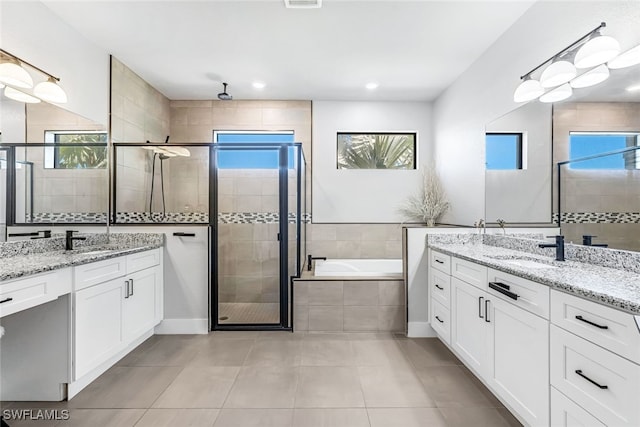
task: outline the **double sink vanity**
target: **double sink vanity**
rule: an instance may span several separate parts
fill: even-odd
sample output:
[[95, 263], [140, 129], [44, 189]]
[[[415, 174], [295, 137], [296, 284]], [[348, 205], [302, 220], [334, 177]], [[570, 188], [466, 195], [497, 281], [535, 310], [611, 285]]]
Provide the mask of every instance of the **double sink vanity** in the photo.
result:
[[526, 426], [564, 426], [573, 425], [596, 426], [639, 426], [640, 421], [640, 262], [636, 253], [566, 245], [567, 261], [555, 261], [549, 249], [542, 249], [536, 240], [486, 235], [428, 235], [427, 240], [428, 254], [430, 322], [439, 337], [460, 359]]
[[5, 334], [0, 340], [1, 373], [0, 400], [61, 400], [72, 397], [152, 334], [163, 316], [163, 234], [87, 234], [74, 250], [65, 250], [65, 238], [61, 237], [13, 242], [0, 244], [0, 315]]

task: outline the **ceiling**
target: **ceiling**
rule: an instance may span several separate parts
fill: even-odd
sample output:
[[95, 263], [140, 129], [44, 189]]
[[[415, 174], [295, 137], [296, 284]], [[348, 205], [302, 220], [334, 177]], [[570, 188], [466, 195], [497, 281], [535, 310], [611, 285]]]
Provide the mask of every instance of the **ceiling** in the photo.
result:
[[[532, 5], [533, 1], [367, 1], [325, 0], [321, 9], [286, 9], [282, 0], [245, 1], [241, 0], [173, 1], [65, 1], [45, 0], [45, 5], [88, 39], [119, 59], [170, 99], [213, 99], [222, 89], [221, 81], [229, 82], [228, 92], [238, 99], [386, 100], [432, 101], [461, 74]], [[253, 81], [262, 81], [267, 85], [262, 91], [252, 87]], [[374, 90], [364, 89], [367, 82], [376, 82], [380, 86]]]

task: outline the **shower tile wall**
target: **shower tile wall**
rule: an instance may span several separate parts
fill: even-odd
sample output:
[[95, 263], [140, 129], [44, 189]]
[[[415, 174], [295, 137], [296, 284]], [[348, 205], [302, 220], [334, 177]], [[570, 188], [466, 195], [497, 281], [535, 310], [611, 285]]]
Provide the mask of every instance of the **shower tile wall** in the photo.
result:
[[[44, 159], [44, 149], [40, 147], [27, 149], [26, 156], [24, 151], [18, 150], [16, 156], [18, 160], [27, 160], [34, 163], [33, 167], [34, 179], [34, 213], [106, 213], [108, 209], [108, 169], [45, 169], [43, 165]], [[68, 131], [97, 131], [106, 129], [104, 125], [96, 123], [48, 103], [27, 104], [26, 111], [27, 120], [26, 133], [26, 143], [44, 143], [45, 131], [63, 130]], [[19, 196], [17, 201], [20, 207], [25, 202]]]
[[[598, 213], [599, 215], [586, 215], [580, 224], [562, 224], [563, 233], [569, 241], [581, 243], [583, 233], [606, 237], [606, 242], [613, 247], [632, 250], [640, 250], [640, 231], [637, 223], [613, 223], [607, 217], [607, 213], [627, 212], [636, 213], [640, 212], [640, 170], [575, 170], [563, 167], [562, 174], [562, 204], [563, 212], [586, 213]], [[569, 159], [569, 133], [579, 131], [627, 131], [636, 132], [640, 131], [640, 103], [567, 103], [554, 106], [554, 115], [553, 132], [554, 137], [553, 152], [553, 164]], [[554, 200], [554, 212], [557, 212], [557, 200]], [[556, 175], [553, 182], [557, 182]]]

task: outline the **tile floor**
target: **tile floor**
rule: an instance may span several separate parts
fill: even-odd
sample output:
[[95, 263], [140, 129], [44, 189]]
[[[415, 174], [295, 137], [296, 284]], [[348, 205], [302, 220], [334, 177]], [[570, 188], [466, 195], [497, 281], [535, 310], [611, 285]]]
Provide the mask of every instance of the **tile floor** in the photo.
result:
[[465, 426], [481, 427], [520, 426], [517, 421], [438, 339], [412, 339], [390, 334], [316, 334], [277, 332], [217, 332], [204, 336], [155, 336], [146, 341], [69, 402], [52, 403], [14, 402], [3, 405], [2, 409], [39, 408], [70, 409], [70, 419], [66, 421], [9, 421], [11, 427], [36, 426], [86, 427], [169, 426], [261, 427], [278, 426], [302, 427]]

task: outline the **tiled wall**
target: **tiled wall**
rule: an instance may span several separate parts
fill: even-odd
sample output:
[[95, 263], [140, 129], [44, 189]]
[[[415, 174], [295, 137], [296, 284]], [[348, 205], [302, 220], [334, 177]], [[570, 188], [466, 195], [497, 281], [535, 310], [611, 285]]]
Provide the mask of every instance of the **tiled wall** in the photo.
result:
[[[21, 149], [16, 153], [17, 159], [33, 162], [34, 185], [34, 213], [106, 213], [108, 209], [108, 169], [44, 169], [44, 149], [40, 147], [27, 149], [26, 155]], [[26, 111], [27, 118], [26, 137], [27, 143], [44, 143], [45, 131], [61, 130], [94, 131], [106, 131], [105, 125], [94, 122], [45, 102], [36, 104], [27, 104]], [[17, 196], [18, 205], [24, 203], [24, 199], [19, 196], [25, 192], [19, 192]]]
[[405, 321], [406, 311], [405, 307], [404, 282], [397, 280], [373, 281], [350, 280], [340, 281], [296, 280], [294, 284], [295, 303], [294, 308], [294, 323], [296, 331], [331, 332], [373, 332], [384, 331], [403, 332], [405, 328]]
[[[574, 214], [569, 221], [574, 223], [563, 222], [562, 231], [568, 240], [581, 243], [583, 234], [597, 235], [602, 242], [617, 248], [635, 250], [639, 249], [640, 230], [634, 218], [640, 211], [640, 170], [581, 170], [562, 167], [562, 204], [563, 216]], [[553, 133], [554, 137], [553, 152], [554, 163], [569, 159], [569, 133], [573, 131], [627, 131], [636, 132], [640, 130], [640, 103], [567, 103], [554, 106]], [[631, 213], [623, 218], [610, 213]], [[557, 190], [557, 173], [554, 169], [554, 186]], [[554, 211], [557, 212], [557, 201], [554, 200]]]
[[317, 256], [332, 258], [402, 258], [402, 228], [400, 224], [309, 224], [307, 230], [309, 239], [307, 252]]

